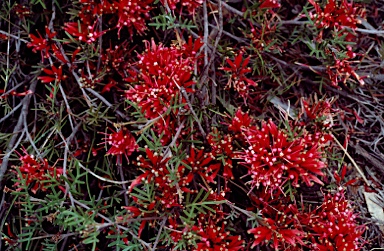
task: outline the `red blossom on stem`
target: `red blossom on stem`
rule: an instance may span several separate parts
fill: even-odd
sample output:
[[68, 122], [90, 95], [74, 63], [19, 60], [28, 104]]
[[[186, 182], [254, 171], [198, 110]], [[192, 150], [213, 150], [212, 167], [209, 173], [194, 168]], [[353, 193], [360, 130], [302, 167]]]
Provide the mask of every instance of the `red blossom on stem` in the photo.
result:
[[107, 155], [114, 155], [119, 156], [124, 155], [128, 160], [128, 158], [132, 153], [138, 149], [138, 144], [137, 146], [136, 141], [132, 134], [126, 128], [122, 128], [116, 132], [107, 135], [106, 140], [109, 145], [111, 145], [110, 149], [107, 151]]
[[180, 206], [182, 206], [182, 201], [183, 193], [188, 192], [192, 192], [186, 187], [193, 180], [193, 173], [187, 171], [185, 166], [179, 166], [175, 171], [178, 180], [172, 180], [170, 169], [167, 165], [169, 158], [165, 158], [156, 152], [152, 152], [149, 148], [146, 148], [146, 154], [149, 159], [145, 159], [141, 154], [133, 164], [137, 165], [144, 173], [138, 176], [132, 183], [129, 190], [143, 182], [154, 182], [156, 189], [156, 196], [155, 194], [156, 201], [160, 201], [164, 208], [170, 208]]
[[118, 73], [122, 78], [124, 78], [126, 73], [126, 70], [129, 66], [129, 61], [131, 52], [133, 49], [128, 47], [131, 45], [126, 41], [125, 41], [121, 43], [120, 44], [113, 47], [111, 46], [105, 50], [101, 56], [104, 63], [106, 72], [110, 74]]
[[259, 7], [261, 9], [266, 9], [277, 8], [281, 7], [280, 2], [279, 4], [278, 0], [264, 0]]
[[236, 156], [235, 151], [234, 153], [232, 143], [233, 139], [231, 135], [226, 135], [222, 136], [217, 130], [217, 128], [214, 128], [213, 132], [207, 136], [207, 140], [210, 145], [212, 149], [211, 153], [210, 154], [212, 158], [221, 161], [221, 162], [223, 166], [223, 175], [225, 178], [229, 178], [233, 179], [234, 177], [232, 172], [233, 164], [233, 160]]
[[179, 4], [182, 6], [187, 8], [188, 14], [194, 15], [196, 9], [202, 5], [204, 0], [166, 0], [161, 0], [161, 1], [163, 5], [164, 5], [166, 1], [168, 5], [171, 10], [175, 10], [177, 8], [177, 4]]
[[52, 47], [54, 44], [53, 38], [55, 37], [56, 33], [57, 32], [51, 32], [51, 31], [46, 25], [45, 30], [46, 34], [46, 38], [42, 37], [42, 36], [37, 30], [37, 32], [39, 36], [36, 36], [32, 34], [28, 34], [31, 41], [27, 44], [27, 47], [31, 48], [32, 46], [32, 51], [34, 52], [41, 51], [42, 57], [48, 58], [49, 56], [49, 50], [53, 48]]
[[[38, 190], [46, 191], [50, 183], [45, 181], [50, 179], [48, 175], [52, 176], [56, 176], [57, 179], [63, 172], [62, 168], [54, 168], [49, 166], [47, 159], [37, 160], [33, 155], [27, 154], [25, 151], [23, 156], [20, 155], [21, 166], [15, 166], [14, 168], [19, 170], [23, 179], [24, 179], [27, 186], [33, 184], [34, 184], [31, 190], [35, 195]], [[19, 183], [15, 183], [16, 187]], [[19, 176], [18, 172], [17, 173]]]
[[134, 30], [141, 34], [147, 29], [145, 22], [145, 20], [150, 18], [149, 11], [153, 8], [149, 6], [153, 3], [153, 0], [119, 0], [121, 1], [116, 1], [112, 3], [112, 8], [114, 8], [117, 12], [118, 19], [116, 27], [118, 28], [118, 34], [120, 37], [120, 31], [124, 26], [127, 27], [131, 34], [132, 34]]
[[295, 204], [291, 204], [287, 205], [283, 203], [279, 203], [278, 205], [273, 206], [267, 205], [263, 205], [265, 206], [262, 211], [262, 225], [252, 229], [248, 230], [248, 233], [254, 235], [255, 240], [253, 241], [252, 248], [257, 245], [262, 244], [264, 241], [266, 244], [270, 243], [271, 247], [276, 250], [291, 250], [299, 244], [304, 245], [303, 240], [306, 236], [303, 230], [301, 230], [300, 222], [298, 220], [296, 216], [298, 211]]
[[200, 215], [197, 225], [193, 226], [192, 229], [200, 237], [200, 241], [197, 242], [197, 248], [192, 249], [195, 251], [215, 251], [219, 250], [236, 251], [244, 249], [244, 241], [241, 240], [241, 236], [232, 236], [229, 231], [226, 231], [226, 222], [222, 220], [220, 212], [217, 212], [214, 216], [213, 214], [205, 215]]
[[[201, 42], [195, 42], [196, 46], [190, 51], [190, 46], [181, 48], [174, 45], [170, 47], [166, 47], [162, 45], [157, 45], [153, 42], [146, 42], [146, 50], [143, 54], [138, 55], [139, 61], [136, 66], [137, 70], [130, 70], [131, 77], [126, 78], [125, 80], [135, 85], [125, 93], [126, 98], [138, 104], [147, 119], [151, 119], [156, 118], [165, 113], [175, 100], [176, 95], [180, 98], [182, 103], [186, 103], [185, 98], [179, 93], [182, 90], [188, 93], [194, 92], [191, 87], [196, 82], [192, 80], [192, 73], [197, 59], [195, 55], [200, 48]], [[184, 109], [189, 109], [187, 105]], [[188, 50], [191, 54], [187, 54]]]
[[275, 125], [271, 120], [266, 123], [263, 123], [261, 129], [253, 128], [249, 129], [245, 133], [249, 146], [244, 152], [239, 154], [239, 158], [244, 160], [244, 165], [248, 168], [248, 172], [251, 176], [252, 180], [250, 183], [254, 186], [258, 187], [261, 185], [268, 187], [272, 190], [281, 188], [286, 181], [291, 180], [294, 186], [299, 186], [299, 178], [309, 186], [314, 182], [322, 184], [316, 175], [323, 176], [322, 169], [326, 166], [321, 160], [321, 155], [317, 142], [309, 141], [312, 137], [306, 138], [298, 138], [293, 140], [289, 140], [287, 135]]
[[319, 100], [315, 99], [314, 101], [310, 99], [301, 99], [302, 107], [302, 112], [298, 115], [302, 120], [296, 124], [300, 126], [305, 127], [307, 131], [311, 131], [313, 136], [319, 139], [319, 143], [322, 145], [332, 140], [332, 138], [327, 131], [333, 126], [333, 118], [334, 114], [337, 110], [332, 108], [332, 100], [322, 99]]
[[333, 28], [342, 29], [342, 27], [348, 27], [353, 29], [357, 28], [357, 24], [360, 24], [361, 22], [358, 17], [363, 18], [365, 17], [365, 11], [359, 7], [354, 6], [353, 0], [350, 3], [346, 0], [329, 0], [325, 6], [323, 11], [318, 3], [314, 0], [308, 0], [315, 8], [316, 14], [310, 13], [311, 17], [315, 22], [316, 26], [319, 28]]
[[56, 67], [53, 65], [51, 65], [51, 69], [47, 68], [43, 68], [42, 71], [48, 76], [39, 76], [38, 79], [43, 83], [49, 83], [54, 82], [58, 83], [67, 78], [67, 76], [62, 74], [64, 73], [62, 71], [62, 66]]
[[239, 133], [242, 134], [245, 129], [246, 131], [248, 127], [249, 128], [253, 120], [250, 117], [248, 113], [242, 112], [240, 108], [236, 111], [234, 118], [233, 117], [231, 124], [227, 128], [235, 133]]
[[232, 61], [228, 58], [227, 57], [226, 61], [229, 66], [230, 67], [222, 67], [221, 69], [229, 73], [230, 75], [229, 82], [228, 80], [227, 86], [228, 88], [232, 87], [245, 99], [247, 95], [249, 90], [249, 86], [257, 86], [257, 83], [250, 79], [245, 76], [248, 73], [252, 72], [252, 69], [246, 66], [248, 65], [250, 60], [250, 56], [244, 59], [243, 58], [243, 52], [241, 52], [235, 57], [234, 61]]
[[333, 251], [344, 250], [357, 251], [361, 250], [362, 240], [362, 234], [364, 233], [365, 227], [357, 224], [356, 219], [357, 215], [353, 213], [353, 209], [349, 201], [345, 199], [344, 190], [340, 189], [336, 194], [326, 194], [324, 197], [324, 201], [322, 205], [307, 215], [304, 216], [303, 220], [308, 218], [307, 224], [312, 234], [311, 243], [312, 243], [311, 248], [316, 251]]
[[200, 150], [193, 147], [191, 147], [190, 152], [190, 154], [186, 157], [184, 161], [183, 160], [184, 165], [189, 166], [192, 170], [193, 173], [197, 173], [198, 174], [208, 182], [214, 182], [214, 180], [222, 164], [218, 163], [212, 163], [214, 159], [207, 153], [204, 152], [204, 148], [200, 149]]
[[334, 86], [338, 86], [338, 83], [344, 83], [344, 84], [352, 77], [361, 85], [365, 85], [364, 79], [367, 76], [363, 77], [359, 76], [356, 72], [357, 67], [352, 64], [357, 62], [350, 60], [353, 59], [356, 55], [356, 53], [353, 53], [351, 47], [348, 47], [348, 50], [346, 54], [348, 58], [341, 58], [343, 59], [336, 58], [335, 54], [334, 57], [335, 62], [334, 65], [330, 66], [327, 67], [327, 72], [332, 85]]
[[13, 7], [12, 9], [14, 12], [18, 17], [23, 18], [32, 14], [32, 11], [26, 6], [19, 4], [16, 3]]
[[94, 42], [101, 36], [107, 32], [108, 31], [98, 31], [97, 26], [98, 21], [94, 21], [93, 25], [88, 25], [83, 23], [79, 24], [78, 22], [71, 22], [65, 23], [64, 28], [65, 31], [70, 35], [75, 38], [79, 41], [84, 42], [90, 44]]

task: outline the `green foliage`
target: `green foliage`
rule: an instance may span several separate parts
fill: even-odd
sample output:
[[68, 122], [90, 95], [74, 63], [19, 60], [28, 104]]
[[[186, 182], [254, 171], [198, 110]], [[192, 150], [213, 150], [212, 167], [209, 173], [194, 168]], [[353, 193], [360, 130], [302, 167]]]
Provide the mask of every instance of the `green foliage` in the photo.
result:
[[148, 24], [149, 26], [153, 26], [157, 29], [162, 29], [163, 31], [176, 28], [183, 29], [187, 30], [196, 29], [197, 27], [192, 20], [187, 20], [189, 19], [182, 20], [182, 18], [181, 17], [177, 18], [177, 17], [170, 13], [168, 13], [162, 8], [160, 8], [162, 14], [152, 17], [153, 22]]

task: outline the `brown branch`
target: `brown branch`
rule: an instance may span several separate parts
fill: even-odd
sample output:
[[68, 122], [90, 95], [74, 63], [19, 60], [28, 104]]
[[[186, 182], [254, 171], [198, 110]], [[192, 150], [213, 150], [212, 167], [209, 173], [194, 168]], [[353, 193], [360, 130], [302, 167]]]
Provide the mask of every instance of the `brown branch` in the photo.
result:
[[[15, 127], [14, 126], [13, 135], [8, 145], [3, 158], [0, 169], [0, 188], [2, 188], [2, 182], [5, 174], [8, 168], [9, 157], [19, 145], [24, 135], [24, 130], [22, 130], [24, 120], [25, 120], [28, 114], [29, 106], [32, 96], [33, 95], [26, 95], [21, 102], [22, 103], [22, 107], [21, 114]], [[35, 93], [36, 86], [37, 84], [37, 80], [35, 79], [31, 84], [29, 90], [30, 92]], [[22, 134], [19, 138], [19, 132], [22, 132]]]

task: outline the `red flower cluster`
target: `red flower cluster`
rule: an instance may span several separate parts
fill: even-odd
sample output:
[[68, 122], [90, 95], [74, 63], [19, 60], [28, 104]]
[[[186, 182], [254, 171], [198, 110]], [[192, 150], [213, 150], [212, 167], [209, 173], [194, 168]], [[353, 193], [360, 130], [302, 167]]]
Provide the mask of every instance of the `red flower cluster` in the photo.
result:
[[[182, 46], [171, 45], [169, 48], [162, 45], [156, 45], [154, 41], [150, 42], [146, 42], [146, 50], [143, 54], [139, 55], [139, 61], [134, 69], [129, 70], [130, 77], [124, 79], [135, 86], [125, 92], [126, 98], [136, 103], [140, 107], [142, 112], [147, 119], [157, 119], [154, 129], [159, 135], [163, 134], [162, 143], [164, 144], [168, 142], [179, 128], [177, 123], [174, 123], [172, 116], [178, 114], [180, 109], [189, 110], [184, 94], [193, 92], [192, 85], [196, 84], [192, 77], [192, 73], [198, 58], [196, 55], [202, 45], [202, 41], [199, 39], [193, 42], [191, 37], [186, 44], [185, 42]], [[176, 105], [179, 109], [172, 109], [170, 114], [166, 115], [170, 108]]]
[[[174, 45], [170, 47], [166, 47], [162, 45], [156, 45], [154, 41], [150, 42], [146, 41], [146, 51], [142, 54], [138, 56], [140, 61], [136, 64], [137, 70], [130, 70], [131, 77], [125, 80], [136, 85], [126, 92], [126, 97], [139, 105], [146, 118], [151, 119], [155, 118], [165, 113], [175, 100], [176, 96], [180, 95], [181, 88], [184, 88], [186, 92], [193, 92], [191, 86], [196, 83], [192, 79], [192, 74], [196, 60], [195, 55], [200, 48], [202, 44], [199, 39], [193, 44], [191, 38], [188, 44], [184, 44], [181, 48]], [[189, 48], [193, 48], [192, 52]]]
[[362, 235], [365, 229], [365, 227], [356, 224], [356, 217], [350, 204], [345, 198], [343, 189], [335, 194], [326, 194], [322, 205], [307, 215], [303, 215], [302, 222], [307, 224], [310, 232], [311, 232], [311, 248], [315, 251], [336, 251], [340, 250], [357, 251], [361, 249], [361, 245]]
[[31, 48], [32, 46], [32, 51], [34, 52], [41, 51], [42, 57], [43, 58], [48, 58], [49, 56], [49, 50], [53, 49], [54, 42], [53, 40], [54, 36], [55, 38], [56, 32], [51, 32], [51, 31], [46, 25], [45, 29], [46, 33], [46, 38], [42, 37], [42, 36], [37, 30], [37, 32], [39, 36], [36, 36], [32, 34], [28, 34], [31, 41], [27, 45], [27, 47]]
[[322, 205], [308, 213], [298, 209], [296, 205], [289, 203], [289, 198], [283, 195], [278, 191], [272, 195], [262, 192], [256, 196], [250, 197], [257, 208], [262, 208], [259, 212], [262, 217], [261, 225], [255, 228], [248, 230], [248, 233], [253, 234], [255, 238], [252, 247], [263, 243], [268, 244], [276, 250], [302, 251], [305, 248], [309, 248], [314, 251], [333, 251], [346, 250], [357, 251], [361, 249], [361, 243], [364, 226], [360, 226], [356, 224], [356, 217], [350, 204], [344, 197], [344, 191], [340, 190], [337, 194], [326, 194]]
[[138, 149], [138, 144], [137, 146], [136, 141], [132, 134], [125, 128], [121, 128], [121, 129], [108, 135], [106, 139], [108, 144], [112, 147], [107, 151], [107, 155], [111, 154], [112, 155], [122, 155], [124, 154], [127, 159], [134, 151]]
[[333, 137], [328, 131], [333, 125], [333, 117], [336, 110], [332, 108], [332, 100], [322, 99], [318, 100], [315, 97], [315, 100], [309, 99], [302, 99], [302, 107], [301, 111], [298, 116], [299, 120], [293, 123], [292, 127], [300, 127], [311, 133], [305, 133], [304, 137], [305, 137], [307, 142], [313, 141], [318, 143], [320, 147], [328, 146], [327, 142], [328, 143], [333, 141]]
[[163, 206], [163, 208], [170, 208], [178, 206], [181, 206], [181, 202], [183, 197], [184, 192], [191, 192], [186, 186], [192, 181], [193, 177], [193, 173], [186, 173], [186, 167], [180, 166], [175, 170], [176, 174], [178, 180], [172, 180], [171, 173], [168, 166], [168, 162], [169, 158], [165, 158], [157, 153], [153, 153], [150, 149], [146, 148], [146, 154], [149, 160], [146, 160], [141, 154], [137, 159], [135, 163], [144, 173], [138, 176], [132, 183], [130, 187], [130, 191], [134, 187], [143, 182], [151, 182], [153, 181], [156, 187], [156, 192], [155, 199], [160, 202]]
[[75, 37], [78, 41], [85, 42], [89, 44], [90, 44], [94, 42], [101, 36], [107, 32], [105, 31], [99, 31], [98, 27], [97, 26], [98, 22], [94, 21], [93, 25], [88, 25], [84, 23], [80, 24], [76, 22], [71, 22], [65, 23], [64, 30], [73, 37]]
[[347, 56], [346, 58], [338, 59], [334, 54], [334, 58], [335, 62], [333, 66], [328, 66], [327, 68], [327, 72], [333, 86], [338, 86], [338, 83], [347, 83], [345, 82], [351, 78], [349, 77], [354, 77], [360, 85], [364, 85], [365, 84], [363, 79], [366, 77], [360, 77], [356, 72], [356, 67], [351, 64], [355, 63], [352, 59], [356, 57], [356, 53], [352, 52], [352, 48], [348, 45], [348, 50], [346, 54]]
[[347, 0], [328, 0], [328, 2], [325, 6], [323, 11], [317, 2], [316, 4], [315, 0], [308, 0], [315, 8], [316, 14], [310, 13], [311, 17], [315, 22], [315, 23], [318, 28], [335, 28], [339, 30], [343, 29], [343, 27], [348, 27], [354, 29], [358, 26], [356, 25], [362, 22], [357, 17], [365, 18], [365, 11], [358, 7], [353, 7], [353, 0], [349, 4]]
[[106, 1], [102, 1], [102, 3], [96, 3], [92, 0], [80, 0], [83, 6], [79, 13], [80, 20], [86, 27], [91, 25], [95, 23], [97, 16], [106, 16], [111, 18], [105, 21], [109, 24], [114, 24], [118, 30], [118, 34], [120, 34], [120, 30], [124, 27], [128, 27], [129, 31], [132, 35], [135, 30], [140, 34], [144, 32], [147, 28], [145, 22], [145, 20], [149, 19], [149, 12], [152, 8], [151, 5], [153, 2], [153, 0], [124, 0]]
[[[49, 166], [47, 160], [45, 159], [41, 161], [36, 160], [34, 156], [27, 154], [26, 152], [24, 156], [20, 156], [20, 160], [23, 164], [20, 166], [15, 166], [14, 168], [19, 170], [22, 176], [25, 181], [26, 185], [34, 184], [31, 190], [35, 194], [40, 188], [43, 192], [47, 190], [47, 186], [49, 186], [49, 182], [46, 181], [50, 179], [48, 175], [53, 176], [59, 177], [63, 172], [62, 168], [54, 168]], [[15, 187], [19, 185], [19, 183], [15, 183]], [[20, 173], [16, 172], [18, 175]]]
[[64, 73], [62, 71], [62, 66], [56, 67], [53, 65], [52, 64], [51, 69], [47, 68], [43, 68], [43, 72], [49, 76], [39, 76], [38, 79], [43, 83], [47, 83], [56, 82], [58, 83], [67, 78], [67, 76], [62, 74]]
[[243, 135], [243, 131], [247, 130], [247, 128], [249, 128], [252, 122], [252, 120], [248, 113], [245, 113], [240, 110], [242, 109], [238, 109], [235, 114], [234, 118], [232, 119], [231, 123], [228, 128], [230, 130], [235, 133], [236, 133], [237, 136], [240, 136], [237, 134], [239, 134]]
[[171, 10], [175, 10], [177, 8], [177, 4], [181, 4], [182, 6], [187, 8], [188, 13], [193, 15], [195, 13], [196, 9], [202, 5], [203, 1], [204, 0], [169, 0], [163, 1], [165, 0], [161, 0], [161, 1], [164, 6], [166, 2], [167, 3]]
[[23, 18], [32, 14], [32, 11], [26, 6], [16, 3], [13, 7], [13, 9], [12, 9], [16, 15], [20, 17], [21, 18]]
[[253, 234], [255, 239], [251, 248], [264, 242], [266, 244], [270, 243], [272, 248], [275, 250], [303, 250], [301, 249], [295, 249], [298, 244], [304, 245], [303, 239], [304, 239], [306, 235], [301, 229], [300, 223], [296, 216], [298, 212], [296, 204], [291, 204], [287, 205], [283, 203], [272, 206], [265, 202], [263, 202], [261, 211], [262, 217], [262, 225], [252, 229], [248, 230], [248, 234]]
[[[242, 131], [243, 139], [248, 145], [244, 151], [239, 153], [237, 157], [243, 160], [243, 164], [248, 168], [248, 173], [252, 178], [250, 183], [254, 186], [258, 187], [262, 185], [272, 190], [281, 189], [282, 185], [288, 180], [292, 180], [292, 185], [299, 186], [299, 178], [309, 186], [314, 182], [323, 184], [315, 175], [323, 176], [322, 170], [326, 165], [320, 160], [321, 158], [319, 143], [312, 141], [314, 136], [310, 135], [293, 139], [289, 139], [287, 134], [283, 131], [278, 129], [276, 125], [271, 121], [262, 124], [261, 130], [254, 126], [249, 126], [251, 122], [249, 117], [238, 111], [235, 116], [229, 129], [235, 130], [235, 132]], [[245, 126], [240, 125], [240, 121], [245, 121]]]
[[190, 152], [191, 153], [187, 156], [183, 162], [183, 165], [190, 167], [193, 173], [197, 173], [198, 174], [208, 182], [210, 183], [214, 182], [214, 180], [220, 168], [221, 164], [219, 163], [213, 163], [214, 158], [207, 153], [204, 152], [204, 148], [200, 149], [200, 150], [193, 147], [191, 147]]
[[[179, 212], [176, 211], [174, 215], [168, 218], [168, 227], [170, 230], [170, 237], [175, 244], [181, 241], [187, 241], [189, 244], [187, 250], [200, 251], [213, 251], [222, 250], [233, 251], [244, 250], [244, 242], [239, 235], [231, 235], [228, 227], [227, 226], [227, 222], [224, 218], [224, 212], [213, 206], [215, 211], [207, 211], [206, 214], [199, 214], [195, 217], [193, 225], [185, 224], [180, 218]], [[194, 241], [197, 245], [191, 245]]]
[[[128, 27], [129, 32], [132, 34], [135, 29], [139, 34], [144, 32], [147, 28], [146, 23], [145, 25], [145, 20], [150, 18], [149, 12], [152, 8], [150, 6], [153, 2], [153, 0], [120, 0], [112, 3], [111, 6], [113, 8], [118, 12], [114, 14], [118, 16], [117, 24], [116, 26], [118, 29], [118, 34], [120, 34], [120, 30], [125, 26]], [[103, 1], [106, 2], [108, 1]]]
[[279, 4], [278, 0], [264, 0], [259, 7], [261, 9], [266, 9], [277, 8], [281, 7], [280, 2]]
[[[144, 173], [138, 176], [132, 183], [128, 191], [132, 191], [134, 187], [144, 183], [154, 184], [153, 198], [147, 198], [147, 201], [143, 201], [142, 198], [134, 196], [133, 193], [131, 196], [136, 205], [126, 206], [122, 207], [130, 213], [123, 217], [118, 218], [122, 223], [126, 218], [149, 217], [156, 216], [159, 211], [167, 211], [174, 207], [183, 207], [183, 203], [184, 193], [189, 193], [193, 192], [186, 187], [193, 180], [193, 173], [185, 173], [187, 169], [183, 166], [178, 167], [175, 174], [171, 174], [168, 164], [169, 158], [164, 158], [164, 156], [150, 150], [151, 149], [146, 148], [146, 155], [148, 159], [141, 155], [136, 159], [138, 160], [133, 163], [138, 166]], [[139, 236], [144, 228], [147, 220], [142, 220], [139, 230]], [[177, 180], [172, 180], [175, 175]], [[174, 237], [177, 238], [177, 233]]]
[[248, 73], [252, 72], [252, 69], [246, 66], [249, 64], [250, 58], [250, 57], [243, 59], [243, 53], [241, 52], [235, 57], [234, 61], [231, 61], [228, 57], [226, 60], [227, 64], [231, 67], [222, 67], [221, 69], [229, 73], [230, 75], [229, 82], [228, 80], [227, 86], [228, 88], [232, 87], [245, 99], [247, 95], [249, 90], [249, 86], [257, 86], [257, 83], [250, 79], [245, 76]]
[[215, 251], [219, 250], [236, 251], [244, 249], [244, 241], [241, 240], [241, 236], [232, 236], [229, 231], [226, 231], [226, 222], [222, 219], [222, 215], [219, 211], [215, 215], [211, 214], [207, 215], [200, 215], [197, 225], [193, 226], [192, 229], [200, 238], [200, 240], [197, 244], [197, 248], [192, 249], [195, 251]]
[[103, 54], [102, 55], [102, 60], [105, 67], [105, 72], [113, 74], [113, 73], [117, 73], [123, 78], [124, 78], [126, 73], [126, 70], [129, 66], [129, 60], [131, 52], [133, 49], [129, 47], [130, 45], [126, 40], [121, 43], [120, 44], [113, 47], [107, 48]]
[[232, 172], [233, 164], [233, 160], [236, 156], [235, 151], [234, 153], [232, 143], [233, 139], [231, 135], [227, 135], [221, 136], [217, 129], [218, 128], [214, 128], [213, 132], [207, 136], [207, 140], [210, 145], [212, 149], [211, 153], [210, 154], [212, 158], [221, 161], [223, 166], [223, 175], [225, 178], [229, 178], [233, 179], [234, 177]]

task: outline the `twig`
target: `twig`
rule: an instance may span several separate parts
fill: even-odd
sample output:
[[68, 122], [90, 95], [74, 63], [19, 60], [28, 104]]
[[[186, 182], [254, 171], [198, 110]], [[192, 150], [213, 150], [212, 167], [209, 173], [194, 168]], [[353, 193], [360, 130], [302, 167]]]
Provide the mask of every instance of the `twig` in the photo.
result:
[[65, 94], [64, 89], [63, 89], [61, 84], [59, 84], [59, 88], [62, 94], [64, 102], [66, 106], [67, 111], [70, 124], [72, 131], [76, 130], [74, 128], [74, 124], [72, 118], [72, 112]]
[[70, 187], [68, 182], [66, 181], [68, 180], [67, 173], [67, 163], [69, 150], [69, 146], [68, 146], [64, 137], [60, 131], [59, 134], [63, 141], [65, 147], [64, 150], [63, 168], [63, 175], [65, 178], [65, 184], [66, 188], [65, 195], [65, 197], [67, 193], [69, 197], [71, 202], [72, 207], [74, 207], [74, 199], [70, 190]]
[[167, 219], [165, 216], [163, 220], [161, 223], [160, 228], [157, 235], [155, 242], [154, 242], [152, 250], [155, 251], [156, 249], [156, 247], [159, 241], [162, 230], [165, 225]]
[[12, 34], [11, 34], [8, 32], [1, 30], [0, 29], [0, 34], [4, 34], [5, 35], [13, 38], [23, 42], [25, 43], [29, 43], [29, 41], [21, 38]]
[[[117, 158], [117, 166], [120, 174], [120, 178], [122, 182], [125, 180], [124, 179], [124, 175], [122, 165], [122, 155], [118, 155]], [[125, 183], [121, 183], [124, 190], [124, 195], [125, 205], [128, 206], [129, 204], [129, 202], [127, 192], [128, 190]]]
[[42, 156], [39, 150], [36, 146], [29, 132], [27, 122], [25, 117], [23, 120], [25, 134], [29, 141], [32, 146], [32, 147], [35, 151], [38, 157], [42, 159]]
[[244, 16], [244, 12], [242, 12], [230, 6], [226, 3], [220, 0], [218, 0], [222, 2], [223, 7], [227, 9], [229, 11], [235, 14], [243, 17]]
[[110, 183], [119, 185], [131, 183], [133, 181], [116, 181], [108, 179], [105, 178], [98, 175], [92, 171], [81, 164], [80, 161], [77, 161], [77, 164], [83, 169], [89, 173], [93, 176], [102, 181]]
[[[19, 119], [13, 131], [13, 135], [8, 145], [3, 158], [0, 169], [0, 189], [2, 186], [2, 182], [6, 171], [7, 171], [9, 159], [10, 156], [20, 143], [25, 132], [22, 129], [23, 124], [23, 120], [27, 117], [28, 111], [29, 106], [32, 95], [26, 95], [21, 102], [23, 105]], [[36, 88], [37, 82], [37, 80], [34, 80], [31, 84], [29, 90], [33, 93], [34, 93]], [[20, 131], [22, 131], [22, 135], [18, 138]]]
[[354, 29], [359, 32], [368, 34], [372, 34], [380, 36], [384, 36], [384, 30], [374, 30], [359, 28]]
[[380, 161], [367, 152], [366, 150], [357, 144], [351, 144], [352, 147], [355, 148], [356, 153], [362, 156], [378, 169], [380, 170], [380, 172], [384, 174], [384, 163]]
[[[100, 100], [106, 105], [110, 108], [112, 108], [112, 104], [103, 97], [97, 92], [95, 91], [91, 88], [86, 88], [87, 91], [91, 93]], [[128, 122], [129, 120], [129, 118], [124, 114], [118, 110], [116, 110], [115, 113], [116, 113], [121, 117], [127, 120]]]
[[17, 106], [13, 108], [10, 112], [0, 119], [0, 123], [1, 123], [9, 117], [24, 104], [21, 102], [17, 105]]
[[245, 39], [243, 39], [232, 34], [228, 32], [223, 30], [221, 25], [220, 29], [215, 26], [211, 24], [209, 24], [209, 28], [210, 27], [219, 31], [221, 30], [223, 34], [231, 38], [236, 40], [237, 42], [244, 43], [248, 41]]
[[333, 134], [331, 134], [333, 138], [337, 144], [343, 151], [345, 154], [350, 160], [352, 164], [356, 169], [363, 179], [368, 186], [371, 186], [370, 182], [367, 179], [362, 171], [354, 160], [343, 146], [337, 139]]
[[175, 146], [176, 141], [178, 138], [181, 132], [184, 127], [185, 120], [183, 120], [176, 133], [173, 137], [173, 138], [172, 142], [168, 145], [166, 150], [164, 151], [163, 156], [164, 154], [162, 161], [163, 161], [171, 155], [170, 153], [169, 155], [170, 149], [174, 144]]
[[206, 138], [206, 134], [199, 120], [197, 115], [194, 110], [187, 94], [185, 89], [182, 87], [178, 86], [176, 82], [174, 81], [175, 83], [179, 88], [182, 95], [183, 95], [186, 100], [191, 112], [194, 117], [195, 120], [198, 125], [200, 131], [203, 137]]
[[[128, 231], [129, 234], [136, 239], [143, 245], [152, 250], [151, 245], [147, 243], [140, 238], [130, 230], [128, 228], [121, 226], [109, 219], [109, 218], [98, 212], [96, 212], [96, 215], [103, 219], [107, 222], [111, 224], [112, 225], [116, 225], [117, 227], [118, 228], [123, 230]], [[80, 206], [88, 210], [92, 209], [91, 208], [84, 204], [76, 200], [74, 200], [75, 203]]]

